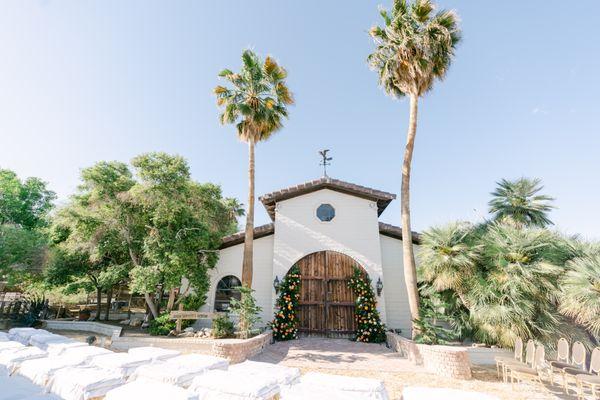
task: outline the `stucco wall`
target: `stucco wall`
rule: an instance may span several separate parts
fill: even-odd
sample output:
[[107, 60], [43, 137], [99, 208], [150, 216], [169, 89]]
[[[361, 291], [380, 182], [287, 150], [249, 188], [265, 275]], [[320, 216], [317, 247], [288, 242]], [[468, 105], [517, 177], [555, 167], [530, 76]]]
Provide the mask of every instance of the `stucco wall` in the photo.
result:
[[[261, 315], [262, 323], [259, 325], [263, 325], [272, 319], [272, 306], [274, 293], [273, 284], [273, 249], [274, 236], [270, 235], [254, 241], [253, 268], [253, 281], [252, 285], [255, 292], [255, 296], [257, 303], [263, 310]], [[207, 297], [207, 303], [202, 307], [201, 311], [210, 312], [214, 311], [215, 290], [219, 280], [228, 275], [233, 275], [241, 280], [241, 275], [243, 252], [243, 243], [238, 245], [227, 248], [220, 251], [220, 257], [216, 267], [210, 272], [211, 280], [211, 285]]]
[[[343, 253], [355, 259], [367, 272], [375, 283], [383, 274], [377, 208], [376, 202], [326, 189], [278, 202], [276, 209], [274, 247], [272, 275], [268, 281], [272, 282], [276, 275], [281, 280], [294, 263], [306, 255], [323, 250], [331, 250]], [[329, 222], [322, 222], [316, 216], [316, 208], [323, 203], [331, 204], [336, 210], [335, 218]], [[385, 296], [378, 299], [378, 307], [384, 322], [386, 319]]]
[[[383, 271], [383, 276], [382, 280], [384, 285], [383, 295], [385, 300], [387, 315], [387, 327], [394, 329], [402, 329], [402, 336], [411, 337], [411, 332], [412, 326], [403, 269], [403, 258], [402, 241], [384, 235], [380, 235]], [[414, 252], [418, 251], [417, 245]]]

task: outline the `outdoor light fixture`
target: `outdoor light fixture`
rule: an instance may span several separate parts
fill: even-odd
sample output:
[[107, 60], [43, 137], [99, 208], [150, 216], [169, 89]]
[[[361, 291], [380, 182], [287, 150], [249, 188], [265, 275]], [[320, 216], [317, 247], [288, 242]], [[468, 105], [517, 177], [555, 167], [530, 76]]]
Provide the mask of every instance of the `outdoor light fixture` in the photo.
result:
[[377, 282], [376, 285], [377, 295], [380, 296], [383, 289], [383, 284], [380, 277], [379, 277]]
[[275, 290], [276, 294], [278, 294], [280, 289], [280, 282], [278, 276], [276, 276], [273, 282], [273, 286]]

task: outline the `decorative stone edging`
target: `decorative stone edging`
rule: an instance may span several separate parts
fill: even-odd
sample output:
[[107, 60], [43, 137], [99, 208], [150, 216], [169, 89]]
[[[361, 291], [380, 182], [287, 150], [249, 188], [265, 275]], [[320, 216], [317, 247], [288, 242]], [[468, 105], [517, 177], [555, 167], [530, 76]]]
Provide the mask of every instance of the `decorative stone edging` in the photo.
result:
[[125, 351], [133, 347], [152, 346], [183, 351], [212, 355], [220, 357], [227, 358], [232, 364], [241, 362], [261, 352], [272, 340], [272, 332], [268, 331], [249, 339], [211, 339], [189, 338], [173, 338], [150, 336], [135, 336], [113, 337], [111, 345], [111, 349]]
[[80, 331], [92, 332], [95, 333], [110, 337], [113, 340], [121, 335], [122, 328], [118, 326], [92, 321], [76, 321], [54, 320], [44, 320], [45, 327], [49, 329], [61, 330]]
[[471, 366], [469, 356], [466, 349], [462, 347], [418, 344], [413, 341], [387, 331], [386, 335], [388, 346], [404, 355], [412, 362], [418, 365], [423, 365], [427, 371], [435, 374], [439, 376], [461, 379], [471, 379]]

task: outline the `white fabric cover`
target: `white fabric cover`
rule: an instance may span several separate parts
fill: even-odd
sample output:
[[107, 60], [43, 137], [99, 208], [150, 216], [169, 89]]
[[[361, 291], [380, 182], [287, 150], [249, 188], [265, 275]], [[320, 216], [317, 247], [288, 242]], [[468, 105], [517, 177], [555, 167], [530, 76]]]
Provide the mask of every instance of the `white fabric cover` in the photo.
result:
[[0, 353], [4, 352], [2, 351], [13, 350], [18, 348], [22, 348], [26, 347], [22, 344], [18, 342], [14, 341], [8, 341], [4, 342], [0, 342]]
[[89, 366], [81, 366], [77, 367], [69, 367], [61, 369], [55, 372], [48, 385], [51, 392], [59, 396], [65, 400], [87, 400], [96, 397], [104, 396], [107, 392], [125, 383], [124, 377], [119, 373]]
[[48, 357], [23, 361], [19, 367], [18, 374], [31, 380], [35, 385], [46, 386], [54, 373], [62, 368], [78, 366], [84, 364], [86, 361], [87, 356], [67, 355], [62, 356]]
[[181, 353], [179, 351], [160, 348], [158, 347], [136, 347], [128, 350], [128, 354], [135, 356], [145, 356], [150, 358], [154, 361], [161, 360], [166, 360], [180, 355]]
[[152, 359], [146, 356], [136, 356], [126, 353], [114, 353], [110, 354], [101, 355], [94, 357], [89, 361], [90, 365], [119, 373], [127, 377], [133, 373], [140, 366], [151, 363]]
[[29, 340], [29, 345], [37, 347], [43, 350], [47, 350], [48, 343], [64, 343], [75, 342], [75, 340], [68, 338], [64, 336], [50, 333], [46, 334], [42, 333], [43, 334], [36, 334], [31, 336]]
[[59, 355], [71, 356], [75, 356], [84, 357], [86, 361], [89, 361], [95, 357], [102, 355], [109, 354], [115, 353], [107, 349], [95, 346], [86, 346], [82, 347], [73, 347], [67, 348]]
[[26, 379], [18, 376], [10, 377], [4, 377], [0, 376], [0, 400], [27, 400], [42, 399], [46, 398], [43, 392], [43, 388], [36, 386]]
[[12, 340], [17, 341], [25, 345], [29, 345], [29, 340], [32, 336], [40, 334], [49, 334], [51, 333], [43, 329], [27, 328], [13, 328], [9, 330], [9, 338]]
[[10, 340], [7, 333], [3, 332], [0, 332], [0, 342], [5, 342]]
[[35, 347], [24, 347], [22, 348], [18, 348], [1, 352], [0, 353], [0, 365], [4, 365], [8, 370], [10, 374], [14, 373], [21, 363], [26, 360], [40, 358], [48, 356], [46, 352]]
[[57, 356], [61, 355], [68, 349], [86, 347], [89, 345], [85, 342], [73, 341], [70, 342], [52, 342], [46, 343], [46, 350], [49, 356]]
[[276, 379], [277, 383], [282, 386], [285, 385], [291, 385], [298, 382], [301, 374], [299, 369], [280, 365], [262, 362], [250, 361], [249, 360], [242, 363], [232, 365], [229, 369], [229, 371], [262, 377], [268, 377]]
[[3, 365], [0, 365], [0, 378], [4, 377], [8, 377], [9, 376], [9, 372], [7, 367]]
[[267, 400], [271, 399], [281, 391], [275, 379], [271, 378], [228, 371], [216, 370], [211, 370], [194, 378], [189, 388], [190, 392], [198, 394], [200, 399], [205, 400]]
[[350, 376], [333, 375], [313, 372], [310, 372], [301, 377], [300, 382], [305, 385], [304, 387], [308, 388], [312, 387], [319, 388], [326, 391], [339, 392], [343, 392], [348, 395], [361, 395], [357, 398], [376, 400], [388, 400], [387, 392], [383, 383], [381, 380]]
[[414, 387], [406, 387], [403, 389], [402, 396], [403, 400], [419, 400], [423, 399], [434, 400], [499, 400], [499, 398], [494, 396], [478, 392], [465, 391], [456, 389], [442, 388]]
[[[313, 386], [300, 383], [295, 385], [282, 387], [280, 396], [280, 400], [360, 400], [369, 399], [368, 395], [357, 393], [351, 393], [326, 389], [322, 389]], [[425, 397], [421, 400], [427, 400]]]
[[228, 360], [221, 358], [212, 356], [197, 354], [187, 354], [168, 359], [167, 361], [142, 366], [137, 369], [131, 377], [131, 380], [138, 379], [146, 379], [186, 387], [190, 385], [193, 378], [209, 370], [219, 369], [224, 370], [228, 368]]
[[104, 400], [131, 400], [135, 399], [152, 400], [196, 400], [198, 396], [183, 389], [176, 386], [154, 381], [146, 381], [142, 380], [128, 383], [112, 390], [107, 393]]

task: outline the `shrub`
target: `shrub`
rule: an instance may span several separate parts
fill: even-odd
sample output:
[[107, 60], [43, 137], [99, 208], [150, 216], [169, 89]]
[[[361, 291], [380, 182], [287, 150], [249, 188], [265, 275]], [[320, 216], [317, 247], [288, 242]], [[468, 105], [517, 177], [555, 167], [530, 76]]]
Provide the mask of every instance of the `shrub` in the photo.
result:
[[[160, 314], [158, 318], [150, 321], [148, 330], [151, 335], [162, 336], [167, 336], [171, 331], [175, 330], [176, 326], [176, 321], [170, 318], [169, 312], [165, 312]], [[193, 322], [192, 320], [182, 320], [182, 329], [191, 326]]]
[[239, 333], [241, 338], [245, 339], [252, 336], [252, 330], [255, 324], [261, 320], [258, 316], [262, 309], [257, 305], [253, 295], [254, 290], [245, 286], [239, 288], [241, 295], [241, 300], [232, 299], [230, 309], [232, 313], [236, 314], [239, 318], [238, 327]]
[[232, 337], [234, 334], [234, 324], [229, 318], [228, 313], [213, 319], [212, 326], [212, 334], [214, 338], [223, 338]]

